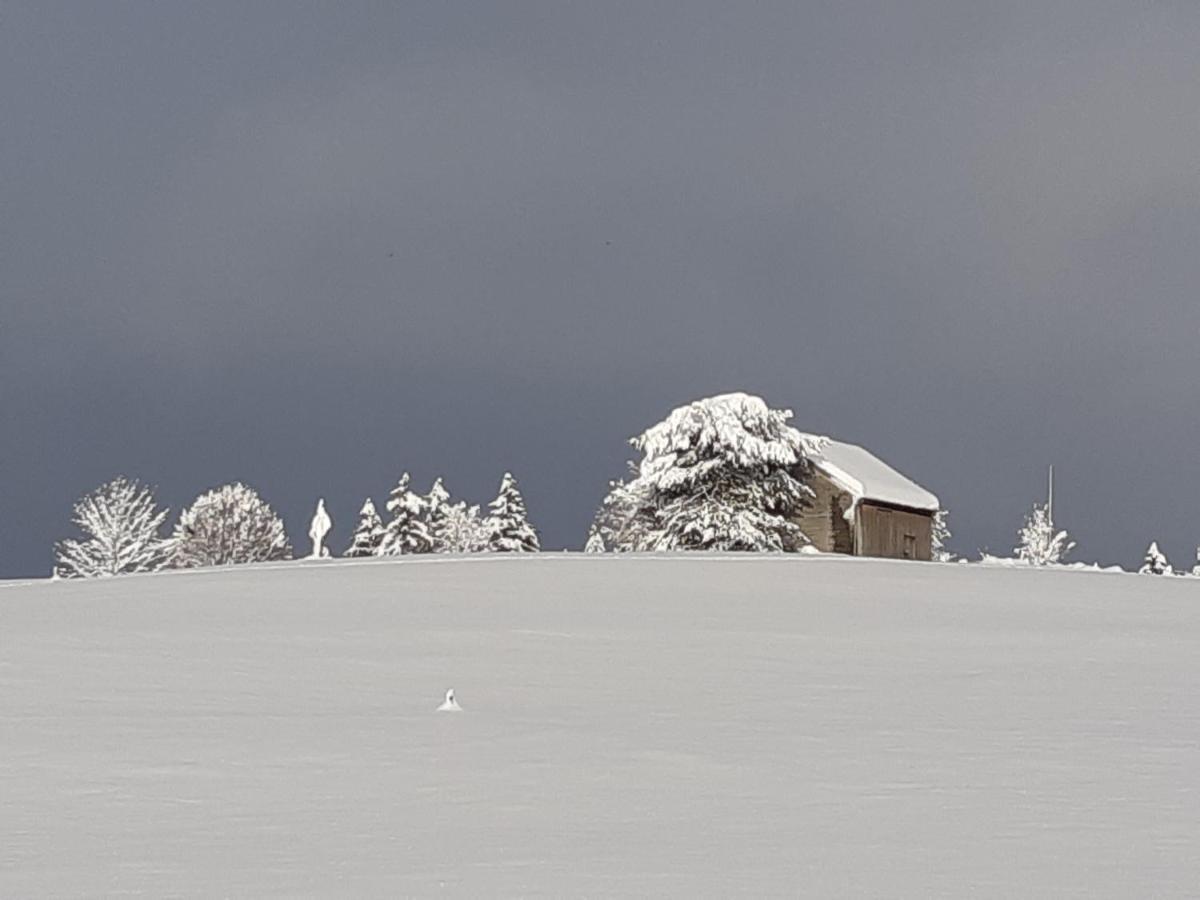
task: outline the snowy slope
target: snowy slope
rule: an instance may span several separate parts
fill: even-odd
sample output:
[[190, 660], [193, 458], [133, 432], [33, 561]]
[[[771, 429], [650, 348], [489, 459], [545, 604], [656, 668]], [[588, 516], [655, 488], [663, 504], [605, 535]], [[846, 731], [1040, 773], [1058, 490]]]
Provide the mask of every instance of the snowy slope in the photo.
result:
[[[1200, 883], [1200, 581], [818, 558], [624, 558], [545, 555], [539, 558], [298, 564], [0, 588], [0, 897], [126, 893], [209, 895], [426, 895], [1186, 896]], [[465, 712], [433, 712], [451, 686]]]

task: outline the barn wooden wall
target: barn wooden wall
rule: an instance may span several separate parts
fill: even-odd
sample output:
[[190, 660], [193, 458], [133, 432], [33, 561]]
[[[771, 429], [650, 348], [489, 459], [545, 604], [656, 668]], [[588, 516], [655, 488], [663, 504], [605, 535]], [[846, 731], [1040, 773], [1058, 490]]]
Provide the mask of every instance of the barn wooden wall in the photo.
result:
[[932, 555], [932, 515], [893, 508], [865, 502], [859, 506], [858, 521], [859, 555], [905, 559], [930, 560]]
[[850, 525], [843, 516], [844, 506], [839, 504], [839, 499], [848, 505], [850, 497], [820, 472], [814, 472], [809, 485], [816, 495], [809, 508], [794, 519], [817, 549], [823, 552], [853, 553], [853, 535]]

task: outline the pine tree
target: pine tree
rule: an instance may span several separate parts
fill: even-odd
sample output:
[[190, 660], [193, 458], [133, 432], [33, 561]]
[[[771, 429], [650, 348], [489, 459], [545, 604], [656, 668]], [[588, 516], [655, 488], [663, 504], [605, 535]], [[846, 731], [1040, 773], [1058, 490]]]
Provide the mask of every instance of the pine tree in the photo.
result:
[[386, 507], [392, 518], [387, 524], [379, 555], [388, 556], [427, 553], [433, 548], [426, 521], [425, 499], [409, 490], [410, 478], [409, 473], [404, 473], [390, 495]]
[[55, 576], [63, 578], [95, 577], [156, 571], [167, 563], [168, 547], [159, 531], [169, 511], [158, 509], [151, 489], [141, 486], [137, 481], [118, 477], [86, 495], [75, 504], [73, 521], [87, 537], [81, 542], [70, 538], [56, 544]]
[[1144, 557], [1143, 564], [1139, 570], [1139, 574], [1172, 575], [1174, 571], [1166, 556], [1159, 548], [1155, 540], [1149, 546]]
[[234, 483], [220, 487], [198, 497], [189, 508], [182, 512], [172, 539], [172, 565], [183, 568], [274, 561], [292, 558], [292, 549], [281, 519], [253, 489], [241, 483]]
[[358, 523], [354, 532], [351, 545], [343, 555], [348, 558], [360, 558], [378, 555], [385, 533], [385, 529], [381, 518], [378, 514], [372, 499], [368, 497], [360, 510]]
[[423, 512], [431, 544], [431, 553], [452, 552], [445, 549], [445, 521], [450, 509], [450, 495], [443, 482], [442, 478], [438, 477], [433, 484], [429, 492], [424, 499]]
[[947, 520], [949, 514], [948, 510], [940, 509], [934, 515], [932, 526], [932, 560], [939, 562], [952, 562], [955, 558], [955, 554], [946, 547], [946, 543], [952, 535], [948, 527]]
[[584, 550], [585, 553], [602, 553], [606, 552], [606, 546], [597, 526], [594, 522], [589, 531]]
[[1031, 565], [1040, 566], [1059, 564], [1075, 546], [1065, 530], [1057, 530], [1051, 520], [1046, 506], [1035, 504], [1018, 533], [1019, 542], [1015, 550], [1018, 557]]
[[814, 496], [806, 482], [811, 475], [810, 456], [819, 450], [821, 439], [803, 435], [787, 424], [792, 412], [771, 409], [760, 397], [734, 393], [704, 399], [674, 410], [667, 418], [630, 441], [643, 458], [631, 466], [631, 480], [614, 482], [593, 523], [605, 546], [614, 551], [721, 550], [764, 551], [795, 551], [810, 543], [793, 519]]
[[509, 473], [504, 474], [497, 497], [489, 505], [490, 512], [487, 522], [487, 550], [494, 552], [537, 552], [541, 549], [537, 532], [528, 521], [526, 507], [515, 478]]

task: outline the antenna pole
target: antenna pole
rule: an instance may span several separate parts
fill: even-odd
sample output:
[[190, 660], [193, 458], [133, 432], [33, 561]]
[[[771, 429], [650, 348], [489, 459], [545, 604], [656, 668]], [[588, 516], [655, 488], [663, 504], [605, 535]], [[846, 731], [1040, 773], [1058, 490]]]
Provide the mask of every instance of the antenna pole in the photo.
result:
[[1052, 463], [1049, 467], [1048, 482], [1048, 518], [1051, 525], [1053, 525], [1053, 508], [1054, 486], [1053, 481], [1054, 471]]

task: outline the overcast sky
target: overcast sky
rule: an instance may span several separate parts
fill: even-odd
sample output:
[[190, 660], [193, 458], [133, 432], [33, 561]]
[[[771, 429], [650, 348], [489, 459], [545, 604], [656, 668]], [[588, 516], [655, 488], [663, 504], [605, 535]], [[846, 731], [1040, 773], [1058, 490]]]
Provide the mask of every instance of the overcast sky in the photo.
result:
[[608, 480], [622, 474], [628, 438], [687, 400], [742, 389], [794, 410], [796, 426], [861, 443], [942, 497], [959, 551], [1009, 551], [1025, 507], [1043, 495], [1046, 465], [1057, 465], [1057, 518], [1078, 537], [1077, 558], [1133, 564], [1156, 537], [1178, 565], [1191, 565], [1200, 530], [1195, 385], [1200, 368], [1200, 4], [1185, 2], [672, 2], [62, 3], [4, 1], [0, 15], [0, 577], [48, 574], [54, 539], [69, 535], [72, 500], [119, 472], [153, 483], [173, 511], [222, 481], [246, 480], [282, 512], [298, 546], [318, 495], [327, 498], [340, 551], [364, 496], [381, 501], [404, 469], [422, 486], [441, 473], [453, 494], [484, 502], [511, 468], [548, 547], [579, 547]]

